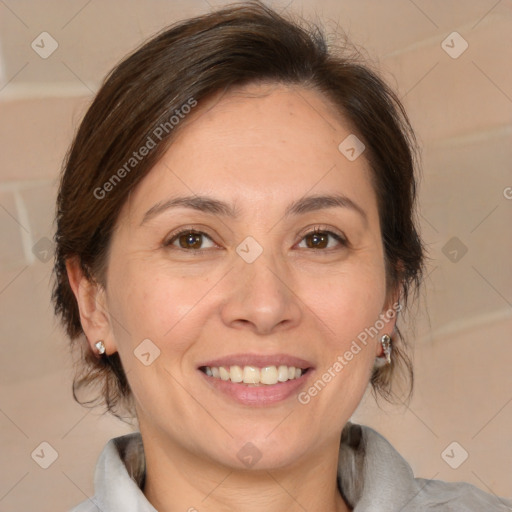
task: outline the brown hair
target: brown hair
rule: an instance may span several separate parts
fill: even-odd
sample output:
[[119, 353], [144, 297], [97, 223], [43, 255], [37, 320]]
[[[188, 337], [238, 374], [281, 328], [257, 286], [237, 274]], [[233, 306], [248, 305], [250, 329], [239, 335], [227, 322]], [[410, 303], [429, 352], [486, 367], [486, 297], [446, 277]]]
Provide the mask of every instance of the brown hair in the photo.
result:
[[[129, 194], [164, 154], [175, 134], [186, 123], [170, 121], [172, 116], [183, 118], [184, 106], [204, 101], [216, 93], [254, 82], [294, 84], [320, 91], [349, 122], [366, 147], [365, 155], [370, 164], [378, 205], [386, 263], [388, 290], [400, 285], [402, 306], [406, 306], [410, 288], [417, 290], [421, 281], [424, 253], [414, 217], [416, 190], [416, 146], [414, 134], [402, 105], [396, 95], [366, 63], [362, 63], [348, 42], [333, 51], [318, 26], [285, 18], [257, 0], [235, 5], [178, 23], [154, 37], [121, 62], [107, 77], [88, 110], [69, 150], [63, 169], [57, 203], [55, 281], [52, 297], [56, 314], [60, 315], [72, 344], [82, 348], [73, 388], [75, 399], [84, 405], [103, 403], [109, 411], [117, 415], [123, 408], [132, 414], [131, 392], [118, 354], [97, 358], [89, 348], [81, 325], [78, 306], [66, 274], [66, 259], [76, 258], [86, 276], [102, 284], [110, 241], [119, 213]], [[371, 378], [372, 388], [388, 400], [392, 400], [391, 378], [398, 368], [408, 379], [412, 391], [412, 366], [406, 353], [404, 341], [398, 329], [393, 341], [392, 364], [375, 370]], [[96, 399], [85, 402], [77, 397], [77, 391], [91, 386], [101, 387]], [[144, 157], [135, 160], [134, 154], [150, 140], [154, 143]]]

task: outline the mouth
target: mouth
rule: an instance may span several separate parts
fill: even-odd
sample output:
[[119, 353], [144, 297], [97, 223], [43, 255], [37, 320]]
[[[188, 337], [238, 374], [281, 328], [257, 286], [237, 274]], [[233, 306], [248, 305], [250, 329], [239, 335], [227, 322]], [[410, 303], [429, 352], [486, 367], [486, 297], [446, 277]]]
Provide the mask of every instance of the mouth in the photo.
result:
[[247, 406], [271, 406], [291, 398], [310, 381], [315, 372], [314, 364], [307, 360], [287, 354], [264, 354], [247, 353], [243, 354], [236, 354], [202, 362], [197, 368], [205, 383], [210, 389], [220, 396], [225, 397], [228, 401]]
[[232, 365], [230, 366], [202, 366], [198, 369], [208, 376], [220, 380], [238, 384], [244, 384], [249, 387], [262, 386], [270, 386], [289, 381], [298, 379], [311, 370], [311, 367], [304, 368], [285, 365], [272, 365], [260, 367], [251, 365], [239, 366], [241, 365]]

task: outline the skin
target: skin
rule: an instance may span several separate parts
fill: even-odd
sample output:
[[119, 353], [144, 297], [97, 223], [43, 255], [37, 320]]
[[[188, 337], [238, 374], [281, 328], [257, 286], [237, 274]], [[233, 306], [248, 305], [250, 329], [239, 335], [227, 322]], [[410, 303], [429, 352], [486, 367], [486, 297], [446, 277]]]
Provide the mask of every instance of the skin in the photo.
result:
[[[260, 84], [247, 86], [201, 105], [164, 156], [133, 192], [121, 211], [109, 254], [105, 288], [86, 280], [71, 259], [67, 271], [80, 308], [82, 325], [93, 350], [96, 340], [104, 340], [108, 355], [118, 350], [134, 395], [147, 460], [145, 495], [157, 510], [244, 511], [350, 510], [336, 487], [339, 435], [367, 389], [375, 357], [381, 355], [380, 336], [393, 331], [393, 319], [305, 406], [294, 396], [270, 406], [253, 407], [237, 404], [207, 385], [196, 367], [206, 360], [239, 352], [292, 354], [312, 362], [316, 368], [307, 383], [308, 387], [347, 350], [360, 332], [371, 326], [396, 300], [397, 294], [386, 289], [384, 259], [376, 196], [370, 181], [370, 169], [364, 154], [351, 163], [337, 147], [353, 131], [319, 92], [302, 88]], [[158, 203], [176, 195], [208, 195], [239, 207], [239, 216], [234, 219], [181, 207], [162, 212], [141, 224], [145, 212]], [[346, 195], [364, 210], [366, 218], [350, 208], [328, 208], [284, 218], [285, 207], [306, 195], [334, 193]], [[194, 254], [177, 240], [165, 247], [173, 232], [192, 227], [209, 235], [198, 240], [203, 252]], [[159, 358], [145, 367], [132, 352], [147, 337], [161, 350]], [[254, 238], [264, 251], [253, 263], [246, 263], [235, 250], [248, 235]], [[347, 237], [348, 246], [329, 236], [327, 246], [308, 248], [314, 226]], [[236, 455], [248, 441], [257, 447], [262, 457], [249, 471]]]

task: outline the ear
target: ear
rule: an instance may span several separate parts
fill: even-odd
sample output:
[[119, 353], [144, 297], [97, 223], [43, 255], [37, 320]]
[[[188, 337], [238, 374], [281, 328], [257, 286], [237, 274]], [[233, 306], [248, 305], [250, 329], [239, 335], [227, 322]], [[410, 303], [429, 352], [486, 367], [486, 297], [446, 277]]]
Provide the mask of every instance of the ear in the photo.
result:
[[104, 343], [106, 350], [106, 354], [110, 355], [116, 351], [110, 316], [107, 309], [105, 290], [100, 284], [85, 276], [77, 257], [66, 259], [66, 266], [69, 282], [77, 301], [79, 309], [81, 324], [91, 349], [94, 354], [98, 353], [95, 343], [100, 340]]
[[376, 344], [376, 353], [377, 357], [381, 357], [384, 351], [380, 342], [380, 337], [385, 334], [387, 334], [392, 337], [392, 334], [395, 329], [398, 314], [401, 309], [400, 299], [402, 292], [402, 285], [400, 282], [396, 287], [388, 291], [385, 303], [381, 312], [380, 319], [385, 323], [379, 334], [379, 343]]

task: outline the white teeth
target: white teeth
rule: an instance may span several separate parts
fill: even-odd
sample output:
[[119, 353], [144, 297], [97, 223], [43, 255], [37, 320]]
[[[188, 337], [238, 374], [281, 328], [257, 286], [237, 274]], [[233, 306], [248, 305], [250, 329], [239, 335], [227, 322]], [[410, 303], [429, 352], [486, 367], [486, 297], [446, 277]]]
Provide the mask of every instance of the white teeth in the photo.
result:
[[250, 366], [245, 366], [243, 369], [243, 382], [247, 384], [258, 384], [260, 381], [260, 371], [258, 368]]
[[232, 382], [237, 383], [242, 382], [243, 378], [243, 374], [242, 369], [238, 366], [231, 366], [229, 371], [230, 375], [230, 379]]
[[272, 385], [277, 383], [278, 381], [278, 371], [276, 367], [274, 366], [268, 366], [270, 367], [265, 367], [261, 369], [260, 374], [260, 382], [263, 384], [267, 384]]
[[288, 380], [288, 367], [284, 365], [280, 365], [278, 369], [278, 381], [280, 382], [284, 382]]
[[253, 366], [247, 366], [241, 367], [237, 365], [233, 365], [228, 368], [224, 367], [204, 367], [204, 371], [207, 375], [215, 378], [219, 378], [225, 381], [229, 380], [235, 383], [242, 383], [250, 385], [256, 385], [261, 384], [272, 385], [301, 377], [304, 372], [301, 368], [283, 365], [277, 366], [269, 366], [261, 368]]
[[220, 377], [222, 380], [229, 380], [230, 376], [230, 373], [223, 367], [219, 367], [219, 371]]

